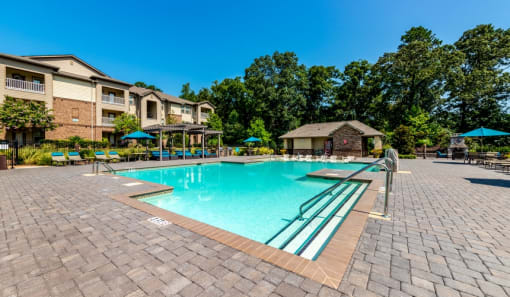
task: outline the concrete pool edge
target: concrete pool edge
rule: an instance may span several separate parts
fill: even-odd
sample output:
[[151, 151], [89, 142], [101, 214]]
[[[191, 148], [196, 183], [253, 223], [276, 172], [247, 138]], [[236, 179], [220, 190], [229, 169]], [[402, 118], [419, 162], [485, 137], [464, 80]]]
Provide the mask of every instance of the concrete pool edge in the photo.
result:
[[115, 200], [152, 215], [164, 219], [188, 230], [209, 238], [280, 267], [328, 286], [337, 289], [348, 267], [375, 201], [380, 186], [382, 186], [382, 181], [374, 179], [357, 179], [357, 180], [370, 183], [367, 188], [347, 217], [340, 226], [315, 262], [304, 258], [230, 232], [152, 205], [138, 200], [137, 198], [150, 196], [165, 191], [169, 191], [174, 188], [167, 186], [122, 176], [118, 177], [139, 182], [154, 187], [149, 190], [112, 195], [109, 196]]

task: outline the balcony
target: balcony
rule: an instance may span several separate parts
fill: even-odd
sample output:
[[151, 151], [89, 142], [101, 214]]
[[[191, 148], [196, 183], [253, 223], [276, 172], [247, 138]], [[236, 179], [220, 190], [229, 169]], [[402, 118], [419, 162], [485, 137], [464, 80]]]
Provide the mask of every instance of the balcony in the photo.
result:
[[36, 93], [41, 94], [45, 94], [45, 84], [36, 83], [23, 80], [14, 79], [10, 78], [6, 78], [6, 88], [8, 89], [22, 91]]
[[125, 100], [123, 97], [119, 97], [107, 95], [102, 95], [102, 101], [103, 103], [119, 105], [123, 105], [125, 104]]
[[203, 119], [209, 119], [209, 113], [201, 112], [200, 116], [202, 120]]
[[114, 126], [115, 124], [113, 123], [115, 119], [116, 118], [108, 117], [103, 116], [102, 119], [102, 125], [105, 126]]

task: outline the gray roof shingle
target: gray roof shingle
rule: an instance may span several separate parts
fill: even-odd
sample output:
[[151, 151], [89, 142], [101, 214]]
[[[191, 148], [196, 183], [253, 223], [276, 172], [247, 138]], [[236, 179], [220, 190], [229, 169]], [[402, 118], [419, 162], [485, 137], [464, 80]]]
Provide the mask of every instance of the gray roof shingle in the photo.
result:
[[304, 125], [281, 136], [282, 139], [287, 138], [305, 138], [324, 137], [328, 137], [332, 135], [335, 131], [345, 125], [348, 125], [359, 131], [363, 133], [364, 136], [383, 136], [384, 134], [377, 130], [361, 122], [355, 120], [353, 121], [348, 121], [330, 122], [322, 123], [308, 124]]

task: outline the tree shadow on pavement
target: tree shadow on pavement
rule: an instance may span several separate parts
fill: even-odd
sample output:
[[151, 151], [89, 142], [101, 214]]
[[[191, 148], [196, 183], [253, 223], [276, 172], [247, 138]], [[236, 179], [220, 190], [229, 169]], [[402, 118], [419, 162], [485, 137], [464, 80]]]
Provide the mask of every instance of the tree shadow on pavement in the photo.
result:
[[471, 183], [478, 184], [493, 186], [501, 187], [505, 187], [510, 188], [510, 180], [498, 179], [494, 179], [476, 178], [464, 178], [467, 180], [471, 182]]

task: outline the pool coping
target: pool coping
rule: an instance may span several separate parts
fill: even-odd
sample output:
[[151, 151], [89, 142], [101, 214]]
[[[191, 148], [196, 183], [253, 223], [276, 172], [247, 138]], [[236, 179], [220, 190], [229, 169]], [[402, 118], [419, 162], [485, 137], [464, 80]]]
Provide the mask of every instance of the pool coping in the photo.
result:
[[139, 198], [159, 194], [166, 191], [172, 191], [173, 187], [145, 181], [129, 177], [114, 175], [124, 179], [133, 180], [153, 187], [152, 189], [113, 195], [109, 196], [115, 200], [147, 213], [161, 218], [186, 229], [261, 259], [275, 265], [333, 288], [337, 289], [348, 267], [378, 194], [379, 187], [383, 184], [381, 180], [361, 178], [355, 180], [369, 183], [368, 187], [330, 240], [317, 259], [313, 261], [304, 258], [247, 238], [242, 236], [172, 212], [138, 200]]

